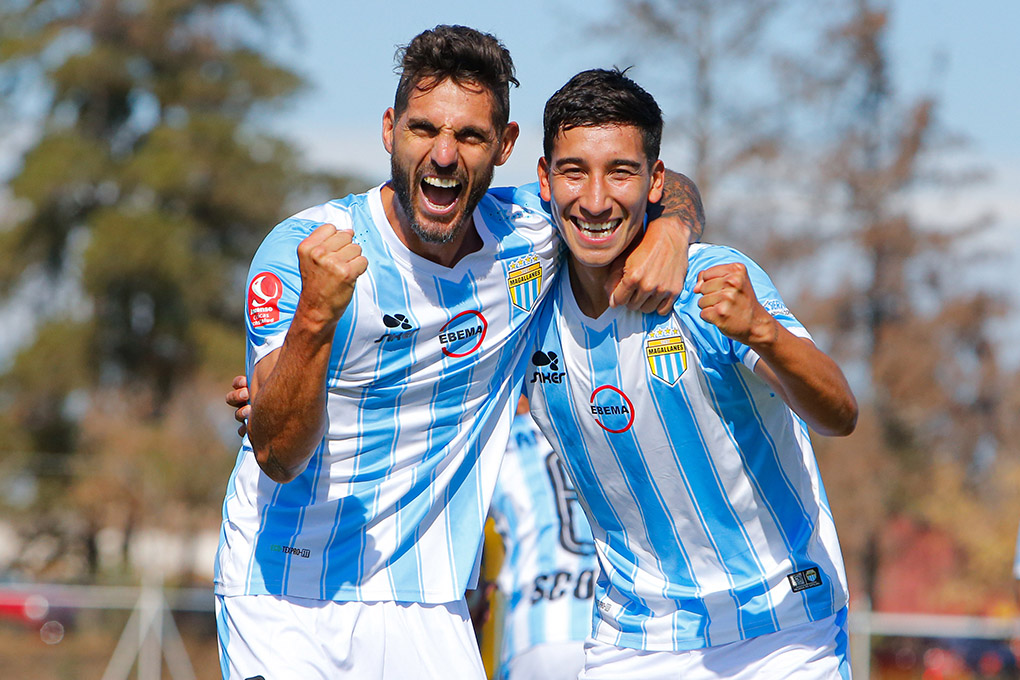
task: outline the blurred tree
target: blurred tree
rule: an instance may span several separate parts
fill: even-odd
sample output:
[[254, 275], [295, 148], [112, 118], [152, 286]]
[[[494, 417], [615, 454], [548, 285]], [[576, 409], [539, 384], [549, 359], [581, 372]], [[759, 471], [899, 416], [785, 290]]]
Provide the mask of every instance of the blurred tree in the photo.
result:
[[[789, 3], [775, 0], [614, 0], [611, 16], [593, 26], [609, 39], [619, 41], [626, 63], [638, 64], [637, 80], [656, 95], [667, 117], [665, 139], [683, 139], [684, 159], [670, 158], [671, 163], [682, 163], [686, 174], [696, 182], [712, 218], [712, 238], [739, 246], [753, 242], [757, 236], [739, 228], [738, 223], [769, 221], [774, 212], [765, 205], [778, 178], [767, 170], [781, 146], [786, 112], [774, 86], [769, 88], [769, 35]], [[652, 67], [642, 71], [642, 63]]]
[[[829, 344], [846, 365], [867, 372], [865, 417], [873, 423], [850, 441], [824, 441], [839, 511], [846, 518], [845, 549], [861, 590], [883, 607], [878, 594], [885, 565], [897, 562], [897, 545], [883, 548], [882, 535], [891, 517], [906, 516], [947, 533], [964, 557], [953, 580], [931, 587], [931, 608], [975, 609], [1003, 579], [975, 549], [973, 537], [995, 531], [1009, 546], [1018, 514], [1002, 518], [1012, 496], [997, 480], [1017, 461], [1007, 450], [1008, 384], [992, 334], [995, 322], [1008, 309], [1005, 298], [974, 283], [975, 262], [994, 262], [987, 250], [974, 245], [989, 220], [981, 216], [968, 223], [941, 223], [919, 216], [913, 200], [923, 191], [954, 192], [972, 185], [972, 172], [947, 170], [955, 140], [938, 126], [936, 97], [926, 94], [904, 101], [892, 82], [887, 42], [890, 8], [882, 2], [854, 0], [826, 35], [815, 60], [791, 81], [802, 86], [798, 94], [832, 124], [831, 140], [815, 163], [815, 192], [826, 199], [831, 211], [817, 219], [816, 242], [827, 244], [820, 253], [831, 261], [834, 247], [849, 263], [833, 289], [813, 291], [806, 309], [829, 331]], [[987, 518], [979, 530], [973, 522], [981, 513]]]
[[[1008, 546], [1017, 514], [1001, 522], [1001, 509], [1011, 504], [1003, 486], [993, 483], [1015, 459], [1005, 455], [1005, 421], [1016, 416], [1008, 411], [1007, 384], [993, 337], [994, 323], [1007, 310], [1004, 298], [973, 283], [974, 262], [995, 260], [974, 243], [989, 220], [980, 217], [969, 224], [936, 222], [919, 217], [913, 200], [924, 190], [960, 191], [971, 185], [972, 173], [946, 170], [948, 153], [957, 142], [937, 125], [938, 99], [927, 94], [904, 101], [893, 86], [887, 42], [891, 9], [871, 0], [846, 1], [811, 62], [787, 71], [797, 100], [814, 109], [830, 128], [822, 155], [814, 155], [812, 189], [830, 209], [813, 220], [815, 257], [843, 260], [833, 286], [817, 286], [805, 296], [804, 310], [828, 332], [827, 343], [848, 369], [868, 376], [859, 385], [868, 426], [850, 440], [818, 442], [831, 472], [832, 500], [843, 521], [844, 550], [859, 589], [878, 606], [883, 567], [896, 561], [896, 545], [883, 547], [883, 534], [891, 517], [906, 516], [945, 532], [965, 557], [953, 580], [970, 586], [963, 590], [949, 581], [931, 589], [931, 606], [975, 609], [1002, 580], [974, 549], [973, 537], [995, 528]], [[988, 519], [979, 532], [974, 527], [979, 507]]]
[[[70, 468], [81, 473], [70, 494], [61, 482], [42, 486], [40, 526], [74, 502], [75, 515], [69, 523], [84, 539], [81, 555], [93, 572], [97, 566], [96, 532], [118, 519], [125, 530], [169, 507], [215, 510], [230, 463], [213, 423], [229, 419], [219, 400], [227, 379], [243, 367], [243, 283], [247, 263], [261, 239], [298, 195], [343, 195], [352, 183], [344, 178], [304, 172], [294, 151], [285, 142], [258, 131], [258, 121], [302, 87], [299, 77], [267, 56], [265, 49], [291, 25], [283, 0], [3, 0], [0, 4], [0, 83], [7, 129], [31, 138], [19, 170], [10, 182], [10, 209], [0, 232], [0, 292], [10, 296], [31, 287], [45, 291], [32, 311], [38, 325], [34, 340], [19, 352], [2, 378], [4, 420], [20, 429], [15, 439], [32, 452], [74, 457]], [[35, 119], [24, 125], [26, 111]]]
[[[786, 1], [622, 0], [604, 26], [626, 31], [625, 39], [641, 47], [628, 57], [655, 67], [644, 83], [673, 79], [660, 101], [672, 113], [666, 135], [679, 133], [690, 153], [690, 173], [705, 191], [709, 224], [706, 240], [736, 244], [765, 265], [821, 345], [844, 365], [863, 407], [858, 432], [848, 439], [815, 439], [838, 524], [854, 593], [883, 606], [879, 581], [885, 566], [897, 561], [896, 545], [882, 538], [891, 518], [902, 517], [948, 535], [959, 553], [957, 580], [971, 588], [932, 583], [931, 603], [971, 610], [1003, 586], [1020, 506], [1002, 480], [1017, 478], [1017, 456], [1008, 433], [1017, 428], [1017, 380], [1002, 367], [993, 337], [996, 322], [1006, 310], [1005, 300], [974, 282], [975, 265], [995, 260], [977, 238], [990, 221], [982, 215], [967, 223], [923, 219], [916, 207], [924, 193], [965, 191], [981, 174], [954, 168], [953, 152], [964, 141], [939, 127], [937, 98], [932, 93], [906, 99], [893, 86], [887, 41], [892, 3], [872, 0]], [[1001, 551], [987, 548], [988, 537], [996, 535]], [[972, 523], [983, 515], [986, 524], [977, 532]]]

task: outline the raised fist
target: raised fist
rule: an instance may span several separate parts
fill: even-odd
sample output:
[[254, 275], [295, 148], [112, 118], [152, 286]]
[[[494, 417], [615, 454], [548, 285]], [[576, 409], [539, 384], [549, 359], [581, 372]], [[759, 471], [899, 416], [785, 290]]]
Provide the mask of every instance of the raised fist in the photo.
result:
[[300, 243], [297, 250], [302, 283], [302, 289], [299, 304], [312, 319], [325, 324], [334, 323], [340, 319], [350, 302], [357, 278], [366, 271], [368, 263], [361, 250], [360, 246], [353, 242], [353, 232], [345, 230], [339, 232], [331, 223], [321, 225]]

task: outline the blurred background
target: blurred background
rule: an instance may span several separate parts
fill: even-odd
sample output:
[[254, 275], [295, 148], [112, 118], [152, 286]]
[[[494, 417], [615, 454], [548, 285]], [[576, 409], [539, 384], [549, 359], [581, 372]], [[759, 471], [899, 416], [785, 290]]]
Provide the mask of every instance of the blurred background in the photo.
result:
[[422, 3], [396, 0], [383, 4], [302, 0], [0, 0], [0, 668], [16, 678], [218, 678], [210, 580], [222, 497], [239, 441], [224, 395], [231, 377], [244, 369], [244, 275], [255, 248], [274, 223], [302, 208], [377, 184], [389, 176], [379, 125], [395, 89], [394, 51], [417, 33], [438, 23], [468, 24], [501, 37], [514, 56], [522, 86], [510, 96], [522, 139], [495, 184], [530, 183], [541, 146], [541, 109], [546, 98], [581, 68], [619, 66], [656, 96], [668, 118], [663, 159], [698, 182], [706, 201], [706, 241], [733, 244], [770, 271], [791, 308], [847, 373], [863, 409], [857, 433], [847, 439], [815, 441], [850, 578], [854, 666], [858, 678], [1020, 678], [1014, 555], [1020, 512], [1020, 280], [1020, 138], [1017, 132], [1020, 4], [998, 0], [621, 0]]

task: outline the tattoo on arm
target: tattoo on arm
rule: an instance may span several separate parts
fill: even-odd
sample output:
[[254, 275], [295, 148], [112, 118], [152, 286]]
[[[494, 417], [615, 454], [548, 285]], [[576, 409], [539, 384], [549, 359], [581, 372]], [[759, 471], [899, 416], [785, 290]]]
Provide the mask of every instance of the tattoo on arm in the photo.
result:
[[705, 216], [700, 193], [692, 180], [685, 175], [666, 169], [665, 174], [665, 185], [662, 199], [658, 204], [649, 206], [649, 218], [653, 219], [661, 216], [668, 217], [678, 217], [689, 225], [690, 231], [690, 242], [694, 243], [701, 239], [705, 224]]

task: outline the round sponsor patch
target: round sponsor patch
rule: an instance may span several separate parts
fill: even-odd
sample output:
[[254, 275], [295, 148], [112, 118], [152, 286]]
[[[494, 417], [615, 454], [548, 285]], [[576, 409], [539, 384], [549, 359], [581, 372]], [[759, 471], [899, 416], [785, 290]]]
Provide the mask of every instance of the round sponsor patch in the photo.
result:
[[247, 300], [247, 312], [252, 326], [256, 328], [279, 320], [279, 301], [282, 295], [283, 287], [282, 283], [276, 275], [270, 272], [261, 272], [254, 277], [249, 285]]
[[443, 326], [438, 337], [443, 353], [448, 357], [458, 358], [470, 355], [480, 347], [487, 331], [487, 322], [481, 312], [470, 310], [459, 313]]
[[622, 390], [610, 385], [602, 385], [593, 391], [590, 398], [590, 410], [597, 423], [606, 431], [615, 434], [624, 432], [630, 429], [634, 421], [634, 408], [632, 402]]

